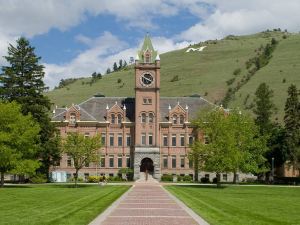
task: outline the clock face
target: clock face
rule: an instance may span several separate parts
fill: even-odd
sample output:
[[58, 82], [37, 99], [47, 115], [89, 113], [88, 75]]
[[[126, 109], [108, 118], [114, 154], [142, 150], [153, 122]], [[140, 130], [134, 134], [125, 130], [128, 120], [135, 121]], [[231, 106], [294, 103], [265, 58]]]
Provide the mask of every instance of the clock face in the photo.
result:
[[143, 86], [149, 86], [153, 83], [154, 79], [152, 75], [149, 73], [144, 73], [141, 77], [141, 82]]

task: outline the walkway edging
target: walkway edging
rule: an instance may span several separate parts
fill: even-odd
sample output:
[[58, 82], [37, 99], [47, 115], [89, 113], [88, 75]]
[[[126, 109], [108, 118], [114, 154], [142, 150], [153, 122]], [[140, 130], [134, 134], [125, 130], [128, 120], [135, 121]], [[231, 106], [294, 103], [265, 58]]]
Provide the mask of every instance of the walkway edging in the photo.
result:
[[132, 190], [135, 186], [136, 185], [131, 185], [133, 186], [129, 189], [120, 197], [115, 201], [104, 211], [96, 217], [93, 221], [88, 224], [91, 225], [98, 225], [102, 223], [108, 216], [111, 212], [117, 208], [121, 201], [123, 201]]
[[204, 225], [209, 225], [209, 223], [207, 222], [201, 217], [197, 214], [190, 208], [188, 207], [180, 200], [174, 195], [173, 195], [168, 191], [161, 185], [162, 188], [174, 201], [182, 208], [197, 222], [199, 223], [197, 224]]

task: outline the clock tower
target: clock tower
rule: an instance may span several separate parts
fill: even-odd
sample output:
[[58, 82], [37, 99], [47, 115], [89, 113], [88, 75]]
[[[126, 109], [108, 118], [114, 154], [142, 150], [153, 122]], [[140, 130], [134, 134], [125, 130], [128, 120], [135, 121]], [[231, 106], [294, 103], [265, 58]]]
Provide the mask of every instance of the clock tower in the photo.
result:
[[154, 49], [149, 35], [146, 35], [144, 42], [140, 51], [138, 51], [135, 62], [135, 141], [134, 164], [134, 173], [135, 179], [139, 178], [141, 174], [146, 173], [152, 174], [154, 178], [160, 178], [160, 155], [159, 146], [160, 142], [159, 127], [160, 114], [159, 110], [160, 98], [160, 59], [158, 53]]

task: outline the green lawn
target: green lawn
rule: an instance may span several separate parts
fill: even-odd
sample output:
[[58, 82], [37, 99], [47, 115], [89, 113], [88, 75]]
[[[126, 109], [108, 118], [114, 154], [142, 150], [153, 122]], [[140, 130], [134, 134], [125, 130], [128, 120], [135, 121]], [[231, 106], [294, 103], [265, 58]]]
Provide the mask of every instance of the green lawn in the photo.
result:
[[131, 186], [110, 186], [100, 187], [96, 185], [91, 185], [81, 186], [78, 188], [73, 188], [73, 186], [63, 185], [32, 185], [30, 186], [8, 187], [0, 189], [0, 224], [19, 225], [17, 224], [27, 225], [42, 224], [44, 225], [49, 224], [53, 225], [57, 224], [61, 224], [65, 225], [70, 224], [74, 225], [78, 224], [87, 224], [95, 218], [100, 213], [106, 209], [109, 205], [123, 194]]
[[244, 186], [226, 186], [228, 187], [218, 189], [213, 186], [166, 186], [165, 188], [180, 199], [189, 207], [211, 224], [234, 225], [242, 224], [243, 225], [252, 224], [250, 225], [257, 224], [261, 225], [270, 224], [274, 225], [277, 224], [300, 224], [300, 188], [294, 187], [289, 187], [259, 186], [261, 187], [253, 186], [248, 187]]

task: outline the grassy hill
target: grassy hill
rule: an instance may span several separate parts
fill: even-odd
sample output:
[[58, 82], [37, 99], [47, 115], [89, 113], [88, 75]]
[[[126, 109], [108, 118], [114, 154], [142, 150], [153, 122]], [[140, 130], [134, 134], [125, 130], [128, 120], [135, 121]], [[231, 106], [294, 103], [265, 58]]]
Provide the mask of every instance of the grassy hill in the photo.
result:
[[[166, 53], [161, 55], [161, 96], [186, 96], [198, 94], [213, 102], [220, 104], [226, 93], [229, 87], [233, 87], [244, 78], [248, 71], [245, 64], [249, 59], [257, 55], [257, 49], [271, 42], [272, 38], [276, 39], [278, 43], [268, 64], [256, 72], [247, 83], [246, 81], [235, 94], [229, 103], [229, 107], [238, 107], [242, 109], [250, 109], [253, 98], [253, 94], [260, 83], [265, 82], [274, 90], [274, 101], [278, 109], [277, 115], [275, 117], [281, 120], [283, 116], [283, 111], [287, 88], [292, 82], [300, 88], [300, 34], [287, 34], [277, 31], [271, 32], [263, 32], [252, 35], [240, 36], [229, 36], [221, 40], [215, 41], [207, 41], [191, 47], [208, 46], [201, 52], [185, 52], [187, 48]], [[92, 85], [88, 84], [91, 78], [87, 78], [81, 79], [65, 87], [48, 92], [47, 94], [55, 105], [62, 106], [67, 106], [73, 103], [79, 103], [99, 92], [103, 93], [106, 96], [134, 96], [134, 70], [132, 66], [105, 76]], [[240, 69], [240, 73], [236, 75], [232, 74], [236, 69]], [[178, 75], [179, 80], [172, 82], [171, 79]], [[122, 79], [119, 84], [118, 79]]]

